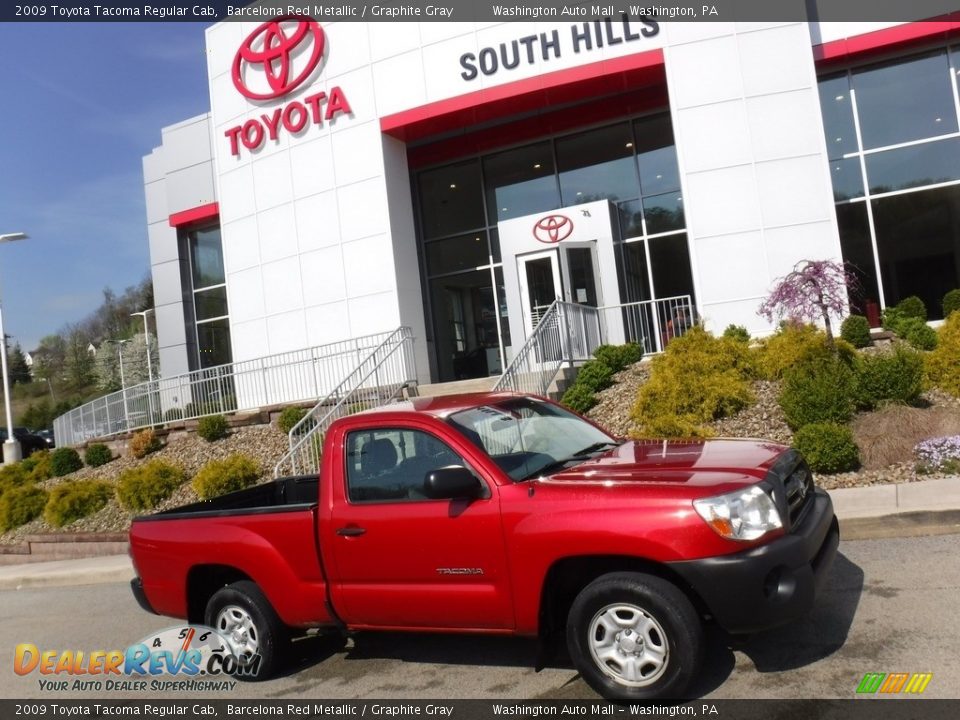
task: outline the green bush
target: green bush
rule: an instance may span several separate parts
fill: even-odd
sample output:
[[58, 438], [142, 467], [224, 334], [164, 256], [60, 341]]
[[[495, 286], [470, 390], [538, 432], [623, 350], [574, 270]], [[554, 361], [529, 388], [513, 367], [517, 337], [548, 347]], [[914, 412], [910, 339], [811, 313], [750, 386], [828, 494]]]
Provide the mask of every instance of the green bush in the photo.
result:
[[766, 339], [757, 351], [757, 366], [760, 376], [769, 380], [781, 380], [789, 369], [818, 358], [840, 357], [848, 364], [853, 365], [857, 356], [855, 348], [842, 338], [834, 339], [834, 350], [830, 349], [825, 332], [812, 325], [804, 324], [784, 323], [775, 334]]
[[57, 449], [52, 453], [51, 462], [51, 468], [54, 476], [61, 477], [76, 471], [83, 467], [83, 463], [77, 451], [72, 448], [66, 447]]
[[814, 423], [846, 423], [851, 419], [858, 402], [858, 386], [855, 371], [846, 362], [839, 358], [829, 356], [810, 359], [788, 370], [785, 376], [779, 402], [789, 426], [795, 430]]
[[609, 366], [598, 360], [592, 360], [585, 363], [580, 367], [575, 380], [574, 386], [581, 386], [594, 393], [598, 392], [608, 387], [612, 384], [612, 380], [613, 372]]
[[916, 296], [910, 296], [900, 301], [895, 307], [898, 314], [903, 317], [914, 318], [925, 322], [928, 318], [927, 308], [922, 300]]
[[747, 343], [749, 343], [751, 339], [750, 334], [744, 326], [730, 324], [725, 329], [723, 333], [723, 337]]
[[935, 349], [937, 342], [937, 335], [935, 330], [929, 326], [923, 321], [916, 318], [905, 318], [899, 324], [897, 334], [916, 349], [929, 351]]
[[584, 385], [576, 384], [567, 389], [561, 399], [561, 404], [573, 411], [580, 414], [584, 414], [596, 404], [596, 398], [594, 392]]
[[0, 497], [0, 532], [5, 532], [20, 526], [34, 519], [40, 515], [47, 501], [47, 492], [40, 488], [30, 485], [5, 490]]
[[86, 480], [86, 481], [64, 482], [54, 487], [51, 491], [44, 510], [44, 519], [51, 525], [55, 527], [62, 527], [78, 519], [94, 514], [106, 505], [113, 493], [112, 487], [106, 483]]
[[303, 408], [290, 406], [285, 408], [280, 414], [277, 421], [277, 425], [280, 431], [285, 434], [289, 434], [293, 427], [303, 419], [307, 415], [307, 410]]
[[223, 460], [213, 460], [204, 465], [194, 479], [192, 483], [193, 488], [201, 498], [205, 500], [242, 489], [254, 484], [260, 475], [260, 467], [253, 459], [241, 454], [234, 454]]
[[735, 413], [753, 401], [749, 383], [754, 373], [751, 354], [744, 343], [728, 338], [716, 338], [697, 325], [683, 335], [672, 340], [664, 354], [653, 359], [650, 379], [641, 388], [631, 416], [637, 427], [636, 434], [643, 437], [683, 437], [708, 436], [712, 432], [704, 425], [715, 419]]
[[113, 455], [111, 451], [105, 444], [99, 443], [94, 443], [87, 447], [84, 458], [86, 464], [91, 467], [99, 467], [109, 462], [113, 459]]
[[813, 471], [821, 473], [833, 473], [849, 471], [857, 468], [860, 462], [859, 450], [848, 427], [831, 423], [815, 423], [801, 428], [794, 436], [793, 445], [803, 456]]
[[926, 371], [931, 382], [952, 395], [960, 397], [960, 313], [954, 312], [946, 320], [939, 330], [937, 347], [926, 358]]
[[872, 408], [884, 402], [911, 404], [918, 400], [923, 390], [924, 359], [921, 354], [899, 344], [892, 353], [878, 353], [865, 356], [858, 367], [858, 390], [859, 404], [863, 407]]
[[184, 415], [183, 409], [178, 407], [174, 407], [169, 409], [164, 413], [163, 418], [165, 422], [173, 422], [178, 421], [183, 419]]
[[949, 317], [951, 313], [960, 310], [960, 289], [953, 289], [946, 293], [942, 301], [942, 306], [944, 318]]
[[619, 372], [628, 366], [640, 361], [643, 355], [642, 347], [637, 343], [626, 343], [621, 345], [601, 345], [597, 347], [593, 354], [596, 359], [610, 368], [613, 373]]
[[849, 343], [856, 348], [864, 348], [871, 345], [871, 338], [869, 322], [866, 317], [858, 315], [851, 315], [842, 321], [840, 334], [842, 339]]
[[182, 469], [160, 460], [153, 460], [147, 464], [127, 470], [120, 475], [117, 487], [117, 496], [120, 503], [126, 508], [137, 511], [151, 509], [170, 496], [187, 478]]
[[14, 464], [0, 467], [0, 492], [30, 484], [32, 480], [24, 462]]
[[200, 437], [209, 442], [213, 442], [226, 437], [228, 433], [229, 426], [226, 418], [222, 415], [209, 415], [199, 419], [197, 429], [197, 433]]
[[22, 468], [28, 475], [30, 482], [41, 482], [53, 477], [52, 455], [49, 451], [45, 451], [35, 452], [21, 463]]

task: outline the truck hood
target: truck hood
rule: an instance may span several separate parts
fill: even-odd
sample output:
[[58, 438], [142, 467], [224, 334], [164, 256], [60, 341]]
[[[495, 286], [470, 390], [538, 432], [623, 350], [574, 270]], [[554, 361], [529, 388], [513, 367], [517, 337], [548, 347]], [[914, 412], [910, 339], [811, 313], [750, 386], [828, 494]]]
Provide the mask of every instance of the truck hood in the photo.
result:
[[788, 448], [778, 444], [756, 440], [724, 439], [713, 439], [700, 441], [678, 441], [656, 440], [630, 441], [584, 462], [539, 480], [549, 484], [574, 484], [589, 483], [618, 484], [622, 483], [724, 485], [751, 484], [763, 478], [771, 465]]

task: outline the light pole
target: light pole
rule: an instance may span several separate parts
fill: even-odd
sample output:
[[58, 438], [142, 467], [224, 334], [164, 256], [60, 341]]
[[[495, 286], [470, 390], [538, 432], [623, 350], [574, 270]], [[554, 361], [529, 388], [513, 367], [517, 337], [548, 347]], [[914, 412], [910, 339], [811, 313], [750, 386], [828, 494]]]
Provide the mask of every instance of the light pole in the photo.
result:
[[153, 381], [152, 370], [152, 366], [147, 318], [147, 314], [155, 310], [152, 308], [145, 309], [147, 310], [131, 313], [131, 317], [138, 316], [142, 316], [143, 319], [147, 359], [148, 373], [148, 378], [151, 383]]
[[[0, 366], [2, 366], [2, 373], [6, 420], [6, 438], [3, 444], [3, 465], [11, 465], [22, 459], [22, 451], [19, 441], [14, 437], [9, 381], [6, 342], [6, 336], [3, 328], [2, 313], [2, 306], [0, 306]], [[25, 239], [29, 236], [21, 231], [13, 233], [0, 234], [0, 243]]]
[[118, 349], [119, 365], [122, 392], [122, 396], [124, 420], [124, 430], [129, 429], [129, 423], [126, 388], [123, 365], [122, 346], [124, 343], [131, 342], [130, 340], [110, 340], [110, 342], [115, 343]]

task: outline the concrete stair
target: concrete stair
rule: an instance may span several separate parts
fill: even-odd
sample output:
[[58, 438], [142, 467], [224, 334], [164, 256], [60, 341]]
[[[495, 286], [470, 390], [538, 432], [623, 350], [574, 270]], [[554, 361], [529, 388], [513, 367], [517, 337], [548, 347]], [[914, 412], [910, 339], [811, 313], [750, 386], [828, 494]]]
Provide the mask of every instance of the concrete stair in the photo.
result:
[[52, 561], [127, 554], [128, 541], [126, 533], [51, 533], [43, 534], [26, 535], [21, 543], [14, 545], [0, 545], [0, 566], [17, 565], [27, 563]]

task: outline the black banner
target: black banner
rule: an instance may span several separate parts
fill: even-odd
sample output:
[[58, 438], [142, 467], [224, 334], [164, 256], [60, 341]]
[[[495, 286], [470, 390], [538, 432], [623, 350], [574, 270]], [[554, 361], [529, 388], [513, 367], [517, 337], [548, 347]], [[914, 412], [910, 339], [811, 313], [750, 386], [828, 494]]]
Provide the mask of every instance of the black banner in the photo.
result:
[[152, 699], [129, 701], [97, 700], [0, 700], [0, 717], [36, 719], [142, 717], [167, 718], [258, 718], [265, 717], [341, 719], [452, 718], [459, 720], [486, 720], [492, 718], [601, 718], [605, 717], [668, 718], [694, 718], [724, 720], [913, 720], [952, 720], [960, 715], [960, 700], [893, 699], [865, 697], [854, 700], [701, 700], [681, 703], [613, 704], [601, 700], [593, 701], [367, 700], [241, 700], [221, 701]]
[[380, 2], [287, 0], [265, 0], [261, 2], [210, 0], [156, 0], [152, 2], [105, 0], [65, 0], [58, 2], [2, 3], [0, 21], [49, 22], [175, 21], [211, 23], [221, 21], [265, 21], [281, 15], [297, 14], [308, 15], [320, 21], [452, 22], [531, 21], [589, 21], [625, 15], [667, 22], [879, 21], [902, 22], [933, 19], [960, 13], [959, 0], [836, 0], [700, 0], [682, 3], [653, 0], [630, 2], [567, 3], [548, 0], [541, 2], [497, 2], [466, 0], [440, 0], [436, 3], [418, 1], [386, 0]]

